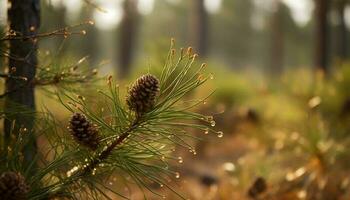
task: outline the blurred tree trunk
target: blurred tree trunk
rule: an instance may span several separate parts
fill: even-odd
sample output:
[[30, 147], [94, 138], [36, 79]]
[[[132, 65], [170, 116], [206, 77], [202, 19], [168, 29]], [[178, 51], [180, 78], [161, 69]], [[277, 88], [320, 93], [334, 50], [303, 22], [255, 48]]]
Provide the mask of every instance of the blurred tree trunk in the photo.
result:
[[[0, 56], [0, 71], [4, 71], [5, 67], [5, 58], [2, 56]], [[0, 32], [3, 33], [5, 32], [5, 27], [1, 25], [0, 26]], [[0, 44], [0, 48], [2, 51], [5, 47], [5, 43], [1, 42]]]
[[137, 35], [137, 31], [139, 20], [139, 15], [137, 9], [137, 0], [124, 0], [123, 6], [124, 14], [123, 18], [120, 25], [119, 52], [119, 66], [120, 68], [119, 73], [119, 77], [123, 78], [129, 74], [132, 61], [133, 52], [136, 40]]
[[[13, 110], [17, 104], [24, 106], [30, 110], [35, 110], [34, 87], [28, 84], [21, 88], [23, 82], [18, 83], [18, 81], [10, 78], [6, 80], [6, 91], [13, 91], [6, 96], [5, 103], [6, 119], [4, 123], [5, 135], [5, 143], [8, 144], [11, 138], [11, 134], [18, 134], [21, 128], [26, 128], [30, 134], [30, 139], [24, 148], [24, 165], [32, 162], [36, 153], [37, 149], [36, 139], [32, 131], [34, 124], [34, 114], [25, 115], [20, 113], [14, 113]], [[9, 28], [14, 31], [19, 35], [28, 36], [37, 34], [40, 23], [40, 0], [11, 0], [8, 2], [12, 5], [8, 9], [8, 18]], [[9, 71], [15, 76], [26, 77], [30, 81], [34, 79], [38, 62], [37, 55], [37, 41], [32, 39], [26, 40], [11, 40], [9, 43], [9, 54], [19, 59], [10, 58], [8, 62]]]
[[[79, 46], [82, 56], [89, 56], [89, 66], [91, 69], [95, 68], [98, 63], [98, 59], [100, 55], [101, 50], [100, 48], [100, 44], [98, 40], [99, 34], [99, 32], [96, 26], [90, 26], [86, 28], [87, 33], [84, 39], [82, 37], [83, 41], [89, 41], [87, 42], [83, 42], [83, 44]], [[97, 9], [90, 6], [88, 4], [85, 9], [84, 8], [85, 12], [82, 12], [82, 16], [79, 18], [84, 19], [92, 20], [93, 19], [93, 15], [96, 10]]]
[[337, 40], [337, 52], [338, 58], [342, 61], [346, 59], [347, 57], [348, 52], [347, 44], [348, 46], [348, 41], [347, 36], [348, 32], [346, 27], [345, 16], [345, 8], [347, 3], [346, 0], [338, 0], [336, 3], [337, 14], [339, 19], [339, 21], [337, 33], [338, 33], [336, 38]]
[[201, 57], [205, 57], [207, 55], [208, 41], [208, 15], [205, 9], [204, 4], [204, 0], [191, 0], [190, 3], [191, 3], [190, 20], [190, 39], [193, 46], [196, 51]]
[[329, 31], [328, 22], [327, 18], [329, 10], [329, 0], [315, 0], [315, 13], [316, 21], [315, 36], [316, 40], [315, 51], [315, 64], [317, 68], [325, 73], [327, 73], [329, 69], [328, 68], [329, 61], [328, 58], [328, 45]]
[[284, 21], [283, 22], [282, 2], [279, 0], [275, 0], [274, 5], [274, 9], [275, 9], [271, 17], [271, 22], [270, 26], [271, 32], [270, 37], [271, 44], [270, 49], [271, 47], [270, 60], [270, 74], [278, 74], [282, 73], [283, 69], [284, 61], [284, 29], [283, 25]]

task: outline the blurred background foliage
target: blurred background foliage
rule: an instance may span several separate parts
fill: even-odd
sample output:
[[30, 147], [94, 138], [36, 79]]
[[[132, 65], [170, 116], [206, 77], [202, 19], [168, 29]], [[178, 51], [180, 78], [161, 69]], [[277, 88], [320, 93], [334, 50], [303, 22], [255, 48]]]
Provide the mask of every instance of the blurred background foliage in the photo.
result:
[[[48, 57], [53, 56], [59, 65], [88, 56], [87, 65], [94, 69], [97, 65], [101, 74], [114, 74], [121, 79], [122, 85], [137, 74], [160, 69], [164, 63], [164, 57], [169, 47], [169, 38], [174, 37], [178, 47], [192, 45], [202, 61], [208, 63], [208, 71], [214, 72], [214, 77], [211, 83], [193, 95], [201, 99], [208, 90], [215, 90], [214, 95], [200, 107], [203, 113], [214, 116], [217, 127], [226, 133], [222, 139], [202, 133], [193, 133], [205, 139], [195, 144], [198, 154], [195, 156], [186, 149], [179, 149], [174, 153], [183, 157], [184, 162], [178, 166], [181, 173], [180, 186], [191, 199], [341, 199], [350, 199], [349, 153], [350, 113], [350, 73], [349, 54], [350, 4], [345, 0], [189, 0], [107, 0], [91, 1], [69, 0], [42, 0], [42, 23], [40, 32], [48, 32], [59, 28], [93, 19], [95, 26], [86, 27], [86, 35], [67, 39], [57, 37], [40, 41], [41, 63]], [[6, 2], [2, 0], [0, 15], [1, 32], [5, 32], [6, 18]], [[64, 120], [67, 116], [58, 104], [49, 108]], [[43, 97], [36, 101], [40, 104], [46, 104], [52, 100], [38, 92]], [[134, 193], [131, 199], [142, 199], [142, 194]], [[54, 56], [57, 51], [60, 46], [59, 56]], [[176, 198], [169, 194], [168, 199]], [[4, 66], [3, 58], [0, 66]]]
[[[43, 0], [42, 5], [42, 19], [41, 32], [46, 32], [88, 20], [94, 20], [97, 26], [87, 28], [88, 34], [84, 37], [79, 37], [66, 41], [64, 55], [71, 57], [80, 57], [90, 55], [90, 62], [95, 63], [105, 59], [110, 61], [109, 67], [116, 71], [123, 71], [123, 68], [134, 68], [147, 61], [147, 59], [157, 60], [158, 54], [168, 48], [168, 41], [170, 37], [176, 38], [178, 44], [194, 46], [202, 58], [212, 61], [216, 65], [221, 65], [230, 69], [256, 70], [267, 73], [272, 65], [279, 65], [276, 70], [310, 66], [313, 62], [313, 27], [316, 21], [312, 18], [314, 6], [312, 0], [307, 0], [302, 3], [295, 3], [289, 0], [270, 0], [264, 1], [254, 0], [244, 1], [236, 0], [232, 1], [226, 0], [199, 1], [167, 0], [132, 0], [88, 1], [97, 5], [101, 9], [79, 0], [68, 1], [60, 0]], [[57, 38], [40, 42], [41, 49], [53, 50], [61, 43], [61, 39]], [[6, 2], [1, 3], [2, 12], [0, 20], [3, 30], [6, 23]], [[128, 48], [132, 48], [132, 62], [122, 62], [123, 52], [123, 48], [125, 55]], [[331, 29], [337, 29], [339, 20], [332, 12], [332, 19]], [[128, 13], [128, 18], [123, 14]]]

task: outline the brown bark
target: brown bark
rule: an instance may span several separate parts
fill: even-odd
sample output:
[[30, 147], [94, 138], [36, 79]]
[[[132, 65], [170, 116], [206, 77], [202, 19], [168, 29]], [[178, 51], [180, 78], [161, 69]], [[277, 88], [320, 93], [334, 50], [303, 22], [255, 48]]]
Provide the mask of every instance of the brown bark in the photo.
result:
[[123, 78], [129, 74], [132, 61], [133, 52], [136, 40], [139, 17], [137, 10], [137, 0], [125, 0], [123, 4], [124, 14], [120, 27], [119, 50], [119, 66], [120, 70], [119, 71], [119, 77]]
[[329, 70], [328, 67], [329, 62], [328, 57], [328, 45], [329, 31], [328, 22], [327, 18], [329, 10], [329, 0], [315, 0], [315, 7], [316, 5], [315, 12], [316, 21], [315, 34], [316, 41], [315, 50], [315, 64], [317, 69], [326, 73]]
[[[5, 140], [6, 144], [9, 144], [11, 138], [11, 134], [18, 134], [21, 128], [26, 128], [30, 135], [29, 141], [24, 148], [24, 164], [29, 163], [33, 160], [36, 153], [37, 146], [35, 137], [32, 132], [34, 121], [34, 114], [21, 114], [21, 110], [14, 112], [13, 110], [18, 106], [22, 106], [26, 109], [35, 111], [34, 86], [31, 84], [25, 87], [21, 87], [22, 83], [17, 80], [8, 78], [6, 81], [6, 91], [15, 91], [9, 93], [6, 97], [4, 106], [7, 115], [4, 123], [5, 135]], [[40, 0], [28, 0], [24, 1], [20, 0], [9, 0], [8, 17], [9, 29], [16, 32], [16, 34], [24, 37], [33, 35], [38, 33], [38, 29], [40, 25]], [[9, 40], [9, 49], [10, 55], [19, 59], [10, 58], [8, 61], [8, 67], [13, 76], [17, 76], [26, 77], [30, 82], [34, 79], [38, 62], [37, 55], [37, 41], [34, 39], [29, 39], [25, 40]]]
[[339, 59], [341, 60], [345, 60], [347, 57], [348, 52], [347, 43], [348, 42], [347, 35], [347, 31], [345, 19], [345, 12], [346, 0], [340, 0], [336, 3], [336, 7], [339, 20], [338, 28], [337, 33], [337, 54]]
[[204, 4], [204, 0], [191, 0], [190, 3], [192, 4], [191, 7], [190, 31], [191, 31], [190, 39], [193, 46], [196, 51], [201, 57], [205, 57], [207, 55], [208, 45], [208, 15], [205, 9]]

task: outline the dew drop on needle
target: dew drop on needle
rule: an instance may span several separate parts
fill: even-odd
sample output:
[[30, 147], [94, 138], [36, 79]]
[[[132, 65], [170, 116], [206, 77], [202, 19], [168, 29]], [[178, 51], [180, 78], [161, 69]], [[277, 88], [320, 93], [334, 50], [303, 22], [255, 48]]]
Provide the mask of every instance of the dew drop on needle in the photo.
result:
[[220, 132], [217, 132], [217, 137], [222, 138], [224, 134], [222, 131], [218, 131]]
[[178, 163], [183, 163], [183, 159], [180, 155], [178, 158]]
[[175, 173], [175, 178], [178, 178], [176, 179], [180, 178], [180, 173], [178, 172]]

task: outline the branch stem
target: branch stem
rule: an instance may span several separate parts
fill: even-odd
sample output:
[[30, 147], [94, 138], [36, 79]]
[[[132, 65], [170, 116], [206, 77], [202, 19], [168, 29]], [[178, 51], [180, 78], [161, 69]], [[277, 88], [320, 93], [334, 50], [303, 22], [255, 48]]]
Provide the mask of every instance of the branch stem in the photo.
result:
[[104, 150], [95, 158], [86, 166], [88, 167], [83, 168], [69, 177], [68, 177], [61, 183], [59, 188], [54, 192], [48, 195], [49, 198], [60, 197], [60, 195], [64, 186], [68, 184], [74, 183], [74, 181], [79, 179], [80, 178], [85, 176], [91, 172], [95, 167], [106, 159], [112, 152], [114, 150], [121, 144], [129, 137], [131, 132], [136, 128], [137, 128], [140, 123], [139, 117], [137, 117], [134, 121], [129, 127], [129, 128], [124, 131], [119, 137], [116, 137], [114, 141]]
[[112, 152], [112, 151], [122, 143], [126, 140], [125, 139], [129, 137], [131, 131], [133, 131], [138, 126], [139, 122], [139, 118], [136, 118], [134, 122], [130, 125], [130, 127], [126, 130], [118, 137], [104, 150], [93, 160], [92, 160], [88, 166], [89, 167], [84, 168], [83, 173], [81, 174], [85, 174], [89, 172], [97, 166], [95, 165], [97, 165], [107, 158]]

